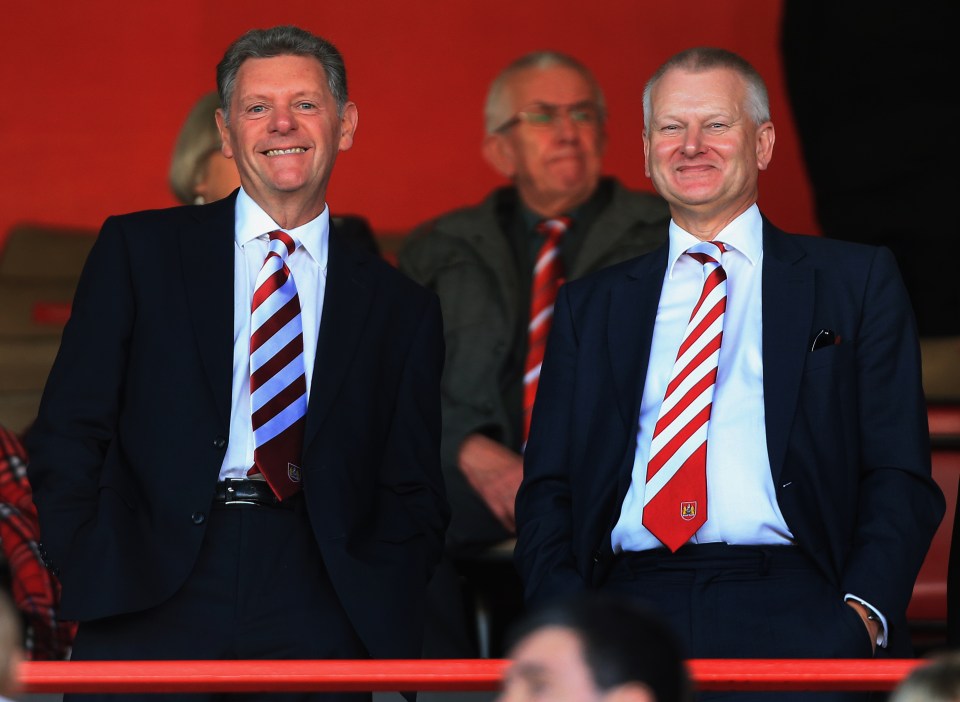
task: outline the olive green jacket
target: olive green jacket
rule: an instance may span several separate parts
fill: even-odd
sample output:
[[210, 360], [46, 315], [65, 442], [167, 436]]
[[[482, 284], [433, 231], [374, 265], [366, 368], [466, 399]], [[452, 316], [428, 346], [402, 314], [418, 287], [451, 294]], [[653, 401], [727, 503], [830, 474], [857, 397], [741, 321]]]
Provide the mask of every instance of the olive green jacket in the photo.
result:
[[[463, 440], [472, 433], [482, 433], [517, 451], [521, 443], [519, 395], [507, 389], [522, 376], [526, 340], [523, 332], [527, 311], [519, 308], [524, 295], [520, 286], [530, 286], [531, 280], [522, 280], [515, 252], [501, 226], [501, 205], [504, 199], [517, 196], [509, 187], [492, 192], [480, 205], [450, 212], [415, 229], [397, 256], [400, 270], [439, 295], [444, 320], [446, 356], [442, 380], [442, 467], [453, 514], [446, 541], [454, 552], [495, 543], [509, 536], [457, 468], [457, 453]], [[669, 213], [666, 203], [656, 195], [631, 191], [613, 181], [611, 200], [586, 230], [566, 273], [569, 280], [652, 250], [667, 239]]]

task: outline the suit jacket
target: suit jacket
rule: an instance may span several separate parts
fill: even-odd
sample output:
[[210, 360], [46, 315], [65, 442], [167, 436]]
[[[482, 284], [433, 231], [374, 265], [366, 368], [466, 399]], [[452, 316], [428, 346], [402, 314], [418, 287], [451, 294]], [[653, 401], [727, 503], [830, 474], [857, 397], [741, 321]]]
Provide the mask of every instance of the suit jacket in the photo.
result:
[[[913, 583], [944, 510], [943, 496], [931, 477], [926, 409], [921, 387], [919, 349], [910, 305], [892, 255], [886, 249], [785, 233], [763, 220], [762, 333], [764, 401], [768, 452], [778, 504], [797, 544], [840, 591], [860, 596], [884, 613], [890, 625], [891, 653], [910, 642], [902, 633]], [[531, 435], [525, 455], [525, 476], [517, 501], [518, 542], [515, 557], [531, 601], [578, 589], [601, 586], [613, 559], [610, 536], [631, 479], [641, 398], [668, 251], [668, 246], [561, 288], [540, 381]], [[841, 342], [811, 352], [812, 341], [821, 329], [833, 330]]]
[[[107, 219], [89, 257], [29, 441], [29, 475], [39, 513], [45, 555], [63, 583], [62, 617], [82, 621], [150, 608], [173, 594], [184, 582], [198, 554], [228, 438], [233, 350], [234, 196], [209, 205], [136, 213]], [[448, 513], [439, 466], [439, 382], [444, 351], [438, 300], [377, 257], [353, 247], [331, 227], [326, 290], [307, 416], [303, 454], [303, 491], [314, 533], [336, 592], [372, 657], [410, 657], [419, 655], [425, 583], [440, 556]]]
[[[521, 309], [522, 289], [531, 285], [530, 276], [524, 277], [508, 232], [504, 231], [521, 206], [515, 187], [497, 189], [479, 205], [454, 211], [421, 226], [413, 232], [398, 257], [399, 269], [440, 296], [445, 327], [446, 350], [442, 394], [443, 428], [441, 455], [446, 487], [454, 511], [447, 540], [454, 551], [497, 543], [511, 536], [474, 491], [458, 468], [458, 450], [469, 434], [482, 433], [519, 452], [522, 441], [521, 402], [528, 308]], [[666, 239], [670, 215], [666, 202], [656, 195], [628, 190], [611, 178], [603, 178], [598, 189], [608, 193], [608, 202], [582, 232], [566, 277], [570, 280], [652, 250]]]

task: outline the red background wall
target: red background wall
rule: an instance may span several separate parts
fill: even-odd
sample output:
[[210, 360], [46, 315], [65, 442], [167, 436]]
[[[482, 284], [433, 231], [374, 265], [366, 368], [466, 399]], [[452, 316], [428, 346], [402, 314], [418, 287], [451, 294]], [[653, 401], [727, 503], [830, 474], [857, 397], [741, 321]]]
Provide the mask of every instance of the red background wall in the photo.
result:
[[520, 54], [539, 48], [555, 48], [576, 55], [594, 70], [606, 94], [610, 112], [607, 170], [635, 188], [651, 189], [642, 168], [642, 84], [659, 63], [677, 50], [698, 44], [720, 45], [741, 52], [767, 77], [778, 138], [772, 167], [761, 179], [761, 208], [786, 230], [817, 232], [809, 192], [783, 83], [778, 44], [781, 3], [773, 0], [716, 0], [707, 4], [640, 0], [422, 0], [413, 3], [388, 0], [307, 1], [181, 0], [152, 1], [94, 0], [82, 3], [14, 3], [4, 8], [0, 78], [6, 98], [0, 118], [0, 152], [3, 164], [0, 186], [0, 241], [17, 221], [96, 228], [108, 214], [176, 204], [165, 183], [169, 158], [178, 129], [196, 97], [215, 87], [214, 66], [231, 40], [247, 29], [293, 22], [331, 39], [345, 55], [352, 99], [359, 105], [360, 121], [356, 145], [339, 159], [328, 198], [334, 212], [364, 214], [379, 234], [403, 233], [422, 220], [449, 208], [477, 201], [500, 180], [481, 160], [482, 105], [487, 85], [500, 68]]

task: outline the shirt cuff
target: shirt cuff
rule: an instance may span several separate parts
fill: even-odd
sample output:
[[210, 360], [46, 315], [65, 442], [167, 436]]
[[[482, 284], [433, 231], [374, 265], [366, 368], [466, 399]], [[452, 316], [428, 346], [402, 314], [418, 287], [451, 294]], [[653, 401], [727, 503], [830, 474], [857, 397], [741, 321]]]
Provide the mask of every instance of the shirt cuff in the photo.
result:
[[880, 625], [880, 629], [875, 643], [882, 648], [887, 648], [888, 634], [887, 636], [888, 628], [887, 621], [883, 614], [866, 601], [854, 595], [847, 593], [844, 598], [844, 602], [852, 600], [858, 602], [866, 608], [872, 617], [878, 621]]

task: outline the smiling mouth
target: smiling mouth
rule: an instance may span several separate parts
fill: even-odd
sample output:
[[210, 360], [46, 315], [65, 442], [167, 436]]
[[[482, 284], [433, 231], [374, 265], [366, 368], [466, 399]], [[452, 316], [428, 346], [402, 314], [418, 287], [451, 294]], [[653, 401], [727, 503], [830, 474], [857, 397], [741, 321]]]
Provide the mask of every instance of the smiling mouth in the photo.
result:
[[294, 147], [286, 149], [273, 149], [265, 151], [264, 154], [269, 157], [283, 155], [301, 153], [305, 153], [306, 149], [302, 147]]

